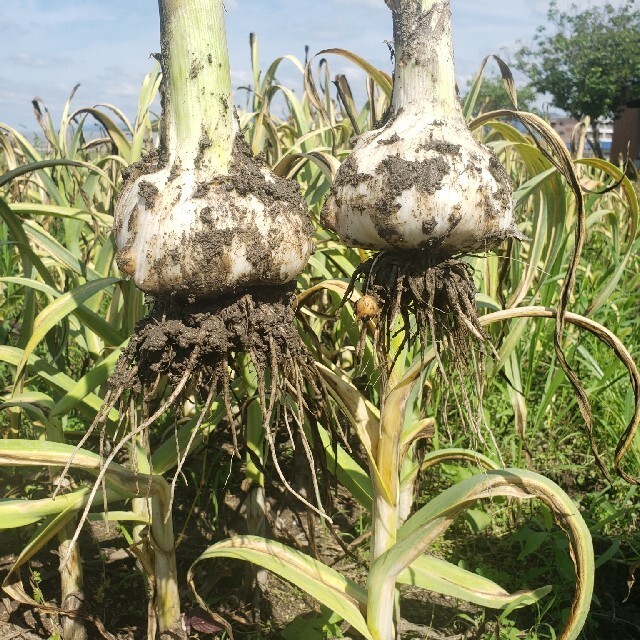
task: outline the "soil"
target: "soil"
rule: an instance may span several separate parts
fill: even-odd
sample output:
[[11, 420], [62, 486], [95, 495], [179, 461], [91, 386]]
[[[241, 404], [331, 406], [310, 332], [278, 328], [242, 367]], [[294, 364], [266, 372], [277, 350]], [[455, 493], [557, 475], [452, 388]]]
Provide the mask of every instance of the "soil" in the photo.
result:
[[162, 412], [181, 402], [182, 390], [198, 394], [204, 399], [222, 390], [227, 406], [227, 413], [231, 412], [229, 393], [230, 367], [234, 358], [241, 353], [249, 354], [256, 371], [261, 395], [265, 395], [265, 369], [273, 369], [272, 379], [275, 391], [280, 392], [283, 386], [282, 374], [286, 373], [294, 383], [314, 365], [294, 326], [294, 285], [248, 289], [209, 301], [185, 303], [175, 296], [154, 298], [150, 312], [138, 325], [109, 382], [109, 397], [99, 419], [130, 394], [136, 394], [148, 407], [157, 406], [167, 386], [181, 391], [171, 395]]
[[[400, 209], [398, 198], [403, 192], [414, 186], [418, 192], [432, 195], [441, 187], [443, 178], [450, 172], [450, 166], [446, 159], [446, 154], [454, 155], [459, 152], [459, 145], [436, 144], [431, 146], [442, 154], [420, 161], [409, 161], [393, 154], [386, 158], [378, 166], [375, 177], [358, 172], [356, 159], [352, 155], [343, 162], [334, 181], [337, 207], [341, 207], [340, 188], [344, 185], [356, 186], [367, 183], [371, 180], [379, 181], [386, 186], [375, 203], [368, 200], [361, 205], [367, 212], [379, 236], [392, 246], [402, 246], [404, 242], [401, 231], [396, 222], [390, 224], [389, 220], [394, 218], [392, 214]], [[430, 237], [437, 223], [434, 219], [431, 227], [423, 225], [425, 239], [421, 244], [421, 248], [434, 250], [448, 238], [450, 233], [437, 237]], [[328, 228], [334, 228], [330, 213], [325, 207], [322, 214], [322, 224]], [[395, 134], [390, 138], [377, 140], [378, 144], [390, 144], [399, 137]], [[450, 232], [454, 229], [460, 218], [458, 213], [458, 220], [452, 219]], [[451, 217], [457, 216], [454, 210]], [[351, 203], [356, 208], [357, 204]]]
[[[203, 403], [195, 430], [208, 418], [215, 396], [222, 396], [233, 439], [235, 455], [239, 457], [231, 385], [233, 372], [242, 372], [249, 364], [237, 358], [248, 356], [255, 373], [263, 426], [272, 459], [284, 485], [293, 491], [281, 473], [275, 449], [275, 433], [272, 428], [273, 417], [276, 431], [281, 421], [292, 439], [297, 432], [310, 468], [315, 469], [313, 446], [319, 446], [319, 437], [311, 444], [302, 427], [304, 414], [312, 417], [312, 426], [319, 419], [336, 434], [341, 434], [340, 422], [313, 359], [308, 352], [294, 324], [295, 287], [295, 283], [281, 286], [251, 288], [212, 300], [186, 304], [176, 296], [155, 299], [150, 313], [138, 324], [109, 381], [105, 401], [89, 432], [102, 427], [111, 408], [119, 406], [123, 415], [130, 406], [142, 406], [142, 422], [113, 445], [111, 460], [135, 434], [146, 432], [152, 424], [195, 394]], [[315, 502], [321, 502], [320, 487], [314, 483]], [[291, 407], [280, 400], [287, 394], [294, 399]], [[324, 454], [315, 458], [324, 461]]]
[[[223, 367], [235, 353], [249, 353], [259, 371], [264, 371], [274, 356], [281, 363], [286, 356], [295, 359], [304, 359], [306, 353], [294, 325], [294, 284], [280, 287], [261, 287], [245, 290], [209, 301], [203, 301], [187, 304], [174, 297], [153, 299], [151, 311], [138, 325], [126, 351], [110, 383], [114, 389], [130, 383], [131, 366], [136, 366], [138, 382], [143, 385], [153, 384], [160, 375], [167, 375], [171, 384], [176, 384], [189, 368], [198, 374], [198, 387], [215, 377], [224, 377]], [[194, 352], [198, 354], [192, 363]]]

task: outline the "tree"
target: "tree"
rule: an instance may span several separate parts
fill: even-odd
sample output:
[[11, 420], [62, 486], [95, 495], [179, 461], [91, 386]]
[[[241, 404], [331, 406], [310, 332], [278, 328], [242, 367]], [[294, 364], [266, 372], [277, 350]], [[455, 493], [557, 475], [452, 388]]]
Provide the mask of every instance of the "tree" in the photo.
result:
[[516, 54], [516, 67], [529, 76], [532, 85], [538, 92], [551, 94], [554, 106], [564, 110], [577, 119], [589, 116], [591, 120], [594, 149], [601, 157], [597, 119], [614, 117], [617, 109], [634, 97], [640, 96], [640, 11], [637, 7], [637, 0], [626, 0], [619, 8], [607, 2], [603, 7], [591, 7], [580, 12], [574, 3], [568, 11], [560, 11], [555, 0], [550, 5], [547, 14], [549, 25], [539, 27], [532, 47], [523, 47]]
[[[505, 88], [502, 78], [498, 75], [484, 77], [475, 103], [474, 112], [475, 115], [495, 110], [504, 109], [513, 109], [513, 105]], [[537, 112], [535, 105], [537, 94], [536, 90], [529, 84], [517, 88], [518, 108], [523, 111], [533, 112]], [[471, 80], [468, 84], [466, 90], [469, 91], [473, 81]]]

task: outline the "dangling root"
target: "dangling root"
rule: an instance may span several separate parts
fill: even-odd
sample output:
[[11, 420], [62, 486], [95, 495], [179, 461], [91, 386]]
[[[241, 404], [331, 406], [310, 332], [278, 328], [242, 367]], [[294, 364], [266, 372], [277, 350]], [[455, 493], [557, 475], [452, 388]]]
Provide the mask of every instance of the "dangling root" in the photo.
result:
[[[377, 319], [376, 328], [372, 335], [373, 351], [381, 377], [382, 398], [386, 395], [389, 377], [397, 359], [406, 345], [419, 338], [422, 356], [429, 343], [433, 345], [438, 368], [444, 380], [446, 389], [452, 392], [459, 412], [468, 417], [479, 439], [484, 442], [480, 425], [484, 421], [481, 410], [473, 412], [466, 382], [469, 378], [467, 371], [471, 370], [476, 395], [481, 405], [482, 389], [483, 357], [493, 349], [478, 319], [475, 298], [477, 291], [473, 279], [473, 268], [466, 262], [453, 258], [444, 259], [426, 251], [396, 253], [388, 251], [382, 251], [359, 266], [355, 271], [342, 302], [348, 300], [358, 280], [362, 280], [362, 296], [356, 307], [356, 316], [362, 320]], [[363, 355], [367, 332], [362, 330], [356, 353], [360, 359]], [[460, 385], [459, 394], [448, 378], [452, 371]], [[394, 348], [392, 342], [397, 336], [401, 342]]]
[[[315, 370], [315, 365], [298, 334], [294, 322], [294, 285], [261, 287], [207, 302], [189, 304], [171, 299], [157, 299], [150, 313], [139, 323], [110, 380], [104, 403], [78, 447], [82, 447], [94, 431], [100, 427], [102, 444], [109, 411], [120, 406], [120, 417], [112, 446], [95, 483], [73, 542], [75, 541], [109, 465], [127, 444], [182, 402], [184, 393], [200, 395], [204, 403], [185, 450], [179, 453], [177, 469], [171, 484], [170, 511], [176, 483], [198, 429], [209, 416], [214, 399], [221, 393], [237, 456], [238, 452], [232, 405], [231, 384], [233, 373], [247, 364], [235, 361], [240, 354], [248, 354], [257, 374], [258, 390], [267, 441], [277, 474], [285, 487], [310, 509], [328, 519], [320, 501], [320, 493], [315, 474], [315, 460], [303, 428], [304, 414], [320, 411], [329, 412], [327, 421], [337, 426], [328, 394]], [[277, 459], [275, 427], [283, 420], [292, 443], [291, 416], [303, 442], [304, 454], [311, 467], [317, 506], [300, 496], [287, 481]], [[139, 425], [129, 419], [129, 433], [122, 433], [126, 412], [122, 409], [140, 399], [148, 412]], [[72, 463], [70, 459], [62, 475], [62, 480]], [[292, 400], [293, 410], [287, 406], [286, 396]]]

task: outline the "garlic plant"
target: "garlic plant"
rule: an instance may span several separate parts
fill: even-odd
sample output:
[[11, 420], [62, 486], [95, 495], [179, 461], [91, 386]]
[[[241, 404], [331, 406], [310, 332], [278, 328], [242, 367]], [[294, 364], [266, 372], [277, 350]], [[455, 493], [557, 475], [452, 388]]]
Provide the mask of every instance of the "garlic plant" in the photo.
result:
[[[255, 372], [261, 427], [281, 482], [294, 493], [278, 465], [271, 419], [276, 414], [302, 428], [309, 387], [314, 399], [323, 395], [315, 382], [314, 364], [294, 326], [295, 277], [303, 270], [313, 248], [311, 223], [296, 182], [273, 175], [263, 161], [253, 156], [240, 131], [232, 103], [223, 0], [159, 0], [163, 83], [163, 118], [159, 149], [129, 168], [114, 216], [118, 266], [143, 291], [152, 295], [153, 307], [137, 325], [113, 372], [103, 407], [85, 437], [103, 424], [111, 409], [118, 406], [131, 427], [113, 446], [107, 466], [128, 442], [133, 447], [165, 412], [181, 410], [184, 395], [196, 398], [198, 417], [186, 448], [178, 451], [178, 464], [163, 518], [168, 527], [176, 482], [196, 434], [212, 413], [220, 394], [237, 453], [237, 444], [231, 387], [249, 360]], [[176, 592], [175, 566], [156, 553], [156, 590], [173, 612]], [[293, 409], [280, 402], [288, 392], [297, 397]], [[310, 445], [303, 440], [310, 467], [315, 468]], [[161, 634], [176, 622], [173, 614], [171, 625], [162, 619], [158, 622]], [[162, 524], [151, 527], [150, 537], [162, 536]], [[251, 395], [247, 383], [234, 393]], [[175, 554], [172, 545], [163, 545], [162, 550]], [[319, 510], [299, 495], [308, 507]], [[136, 468], [144, 467], [144, 460], [138, 460]], [[141, 407], [138, 415], [131, 407]]]
[[[230, 367], [236, 354], [248, 353], [257, 371], [264, 399], [264, 369], [271, 368], [274, 389], [278, 389], [278, 370], [308, 367], [308, 357], [293, 325], [293, 279], [302, 271], [312, 250], [312, 227], [296, 182], [275, 176], [250, 150], [238, 128], [231, 96], [231, 85], [222, 0], [159, 0], [163, 80], [163, 123], [160, 149], [131, 167], [116, 208], [115, 227], [118, 266], [144, 291], [153, 294], [154, 305], [148, 316], [138, 326], [111, 380], [113, 391], [108, 402], [116, 403], [133, 383], [132, 374], [149, 393], [155, 393], [160, 376], [166, 376], [173, 390], [163, 406], [165, 410], [178, 403], [178, 396], [186, 387], [203, 391], [209, 408], [220, 386], [229, 410]], [[283, 377], [299, 385], [305, 377], [296, 369]], [[263, 409], [268, 424], [277, 393]], [[230, 409], [227, 420], [234, 427]]]
[[115, 233], [118, 251], [117, 264], [143, 291], [158, 295], [174, 294], [195, 299], [222, 295], [241, 287], [289, 282], [303, 269], [312, 250], [311, 229], [304, 204], [295, 183], [275, 176], [260, 159], [254, 158], [239, 132], [231, 96], [231, 83], [224, 23], [223, 0], [160, 0], [161, 38], [161, 60], [164, 79], [162, 138], [159, 152], [148, 156], [130, 168], [115, 211]]
[[397, 251], [424, 250], [441, 257], [488, 249], [508, 236], [519, 235], [512, 214], [512, 201], [509, 177], [493, 154], [474, 139], [464, 120], [456, 90], [451, 35], [450, 4], [448, 0], [386, 0], [393, 16], [395, 67], [392, 103], [379, 127], [362, 135], [351, 154], [339, 169], [324, 210], [323, 222], [349, 245], [369, 249]]
[[[455, 371], [461, 379], [469, 363], [481, 370], [469, 348], [469, 335], [475, 337], [483, 351], [485, 336], [477, 318], [473, 268], [460, 258], [470, 252], [487, 250], [508, 237], [521, 237], [514, 221], [510, 179], [496, 157], [488, 149], [476, 141], [466, 125], [457, 94], [454, 72], [449, 0], [386, 0], [393, 17], [395, 68], [391, 105], [376, 129], [362, 135], [338, 171], [321, 217], [324, 225], [333, 230], [350, 246], [380, 251], [355, 269], [348, 295], [358, 279], [363, 278], [362, 293], [376, 302], [380, 312], [372, 343], [380, 363], [381, 386], [384, 390], [396, 360], [388, 354], [401, 352], [404, 345], [417, 336], [423, 350], [429, 336], [436, 349], [438, 364], [444, 374], [443, 358], [451, 355]], [[476, 423], [465, 389], [456, 404]], [[401, 344], [392, 345], [392, 336], [402, 335]], [[364, 333], [357, 350], [363, 352]]]

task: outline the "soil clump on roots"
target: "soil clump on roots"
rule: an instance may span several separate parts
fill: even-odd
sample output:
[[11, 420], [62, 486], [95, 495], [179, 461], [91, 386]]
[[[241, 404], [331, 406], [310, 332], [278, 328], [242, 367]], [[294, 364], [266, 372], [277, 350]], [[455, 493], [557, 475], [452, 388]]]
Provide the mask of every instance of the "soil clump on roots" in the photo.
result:
[[[421, 340], [423, 347], [427, 344], [427, 334], [431, 335], [437, 354], [442, 355], [446, 351], [467, 358], [468, 336], [474, 336], [482, 344], [487, 338], [478, 320], [475, 299], [477, 292], [473, 279], [473, 268], [466, 262], [453, 258], [439, 260], [431, 252], [423, 251], [395, 253], [390, 251], [382, 251], [359, 265], [352, 276], [347, 295], [351, 294], [357, 281], [362, 279], [362, 295], [372, 297], [375, 301], [375, 314], [359, 313], [360, 319], [368, 319], [378, 314], [378, 327], [374, 337], [375, 350], [379, 354], [389, 354], [392, 348], [391, 341], [401, 331], [404, 335], [397, 352], [416, 336]], [[398, 318], [401, 322], [399, 329], [395, 329]], [[365, 302], [359, 305], [363, 308], [369, 304]]]
[[259, 375], [264, 379], [264, 370], [274, 363], [284, 363], [287, 359], [307, 361], [306, 352], [294, 327], [293, 288], [289, 285], [280, 287], [260, 287], [206, 301], [188, 304], [180, 300], [156, 298], [150, 312], [138, 325], [110, 381], [111, 389], [125, 389], [133, 383], [135, 392], [146, 390], [147, 397], [159, 383], [159, 378], [166, 376], [169, 384], [175, 389], [187, 375], [191, 377], [187, 386], [198, 391], [209, 390], [212, 382], [224, 385], [229, 380], [227, 370], [235, 354], [248, 353]]
[[[328, 410], [328, 395], [315, 369], [315, 364], [295, 328], [295, 282], [286, 285], [250, 288], [211, 300], [189, 303], [173, 297], [153, 299], [153, 308], [138, 324], [111, 377], [105, 401], [89, 432], [104, 424], [110, 410], [118, 405], [122, 416], [131, 405], [143, 406], [138, 423], [130, 412], [128, 433], [115, 437], [117, 449], [148, 428], [164, 414], [195, 396], [201, 403], [192, 438], [209, 415], [215, 398], [221, 394], [232, 433], [235, 452], [239, 455], [233, 413], [232, 382], [248, 364], [238, 357], [247, 354], [253, 366], [262, 413], [262, 421], [273, 462], [284, 485], [310, 508], [319, 511], [289, 486], [282, 473], [276, 457], [274, 429], [284, 423], [292, 441], [294, 429], [299, 432], [311, 470], [315, 468], [312, 448], [303, 431], [304, 414], [313, 403], [315, 411]], [[191, 445], [190, 441], [179, 462], [177, 477]], [[316, 484], [316, 498], [319, 504], [319, 490]]]

